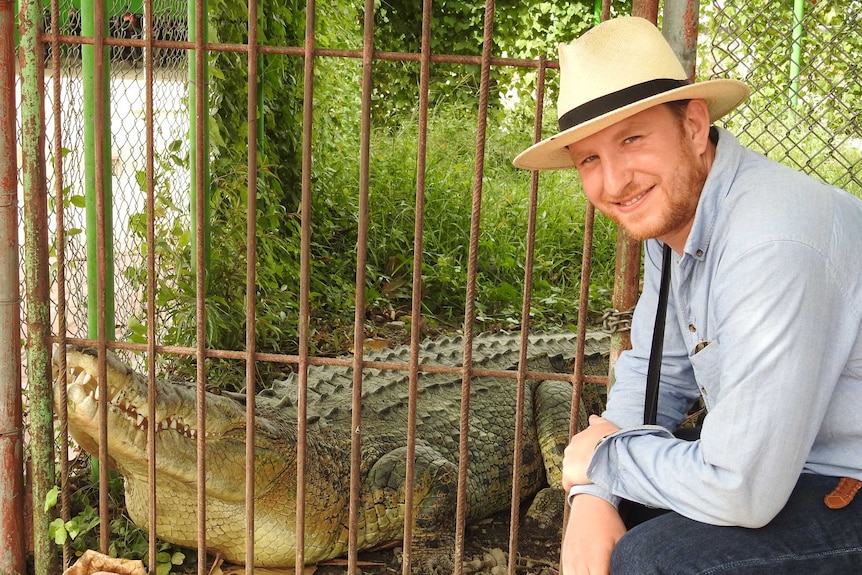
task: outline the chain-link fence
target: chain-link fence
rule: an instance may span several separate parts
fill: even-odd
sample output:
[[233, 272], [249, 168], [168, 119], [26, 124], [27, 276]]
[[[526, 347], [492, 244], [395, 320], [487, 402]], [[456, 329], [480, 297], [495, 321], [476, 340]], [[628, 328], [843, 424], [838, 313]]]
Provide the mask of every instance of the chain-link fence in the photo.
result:
[[[143, 316], [140, 283], [134, 272], [143, 268], [145, 255], [144, 232], [146, 148], [142, 135], [145, 129], [146, 78], [143, 63], [143, 48], [135, 46], [108, 46], [108, 78], [104, 95], [110, 121], [110, 175], [105, 180], [112, 199], [112, 219], [107, 230], [113, 246], [115, 327], [118, 339], [127, 339], [137, 326], [133, 318]], [[92, 149], [87, 150], [85, 132], [87, 124], [92, 122], [91, 101], [93, 94], [84, 89], [83, 44], [60, 43], [59, 73], [61, 77], [58, 107], [54, 105], [53, 75], [55, 62], [51, 42], [45, 42], [46, 71], [46, 150], [53, 154], [58, 135], [63, 159], [62, 182], [65, 211], [66, 303], [66, 332], [69, 337], [88, 338], [88, 285], [86, 231], [87, 227], [86, 196], [93, 193], [94, 175], [87, 173], [87, 166], [93, 164]], [[189, 126], [187, 54], [183, 49], [155, 48], [153, 56], [154, 138], [156, 181], [161, 202], [157, 209], [188, 205], [189, 175], [184, 159], [187, 155]], [[153, 2], [154, 39], [161, 41], [187, 41], [187, 3], [176, 0]], [[142, 39], [144, 34], [144, 19], [141, 0], [122, 0], [111, 5], [107, 21], [110, 38]], [[88, 23], [83, 21], [80, 0], [60, 0], [57, 33], [64, 36], [81, 36]], [[47, 2], [43, 26], [47, 34], [55, 30]], [[47, 190], [53, 190], [58, 173], [47, 170]], [[184, 208], [177, 213], [183, 226], [188, 227], [188, 209]], [[57, 295], [55, 290], [51, 296], [56, 310]], [[53, 218], [48, 226], [57, 225]], [[170, 169], [162, 169], [169, 161]]]
[[862, 127], [858, 115], [862, 99], [862, 3], [853, 0], [846, 2], [806, 0], [778, 3], [759, 0], [732, 2], [714, 0], [701, 6], [701, 40], [699, 52], [699, 67], [703, 75], [729, 76], [745, 81], [752, 87], [752, 95], [748, 103], [726, 118], [726, 123], [743, 141], [771, 158], [862, 196]]
[[[856, 112], [862, 102], [862, 42], [858, 32], [862, 18], [861, 2], [797, 2], [797, 7], [758, 0], [730, 4], [715, 0], [700, 6], [699, 76], [739, 77], [753, 87], [750, 101], [724, 121], [746, 143], [777, 160], [858, 194], [862, 193], [862, 130]], [[144, 129], [145, 78], [142, 63], [143, 48], [111, 45], [109, 94], [113, 212], [112, 236], [115, 253], [115, 317], [118, 339], [126, 338], [136, 329], [136, 318], [142, 316], [141, 294], [133, 274], [143, 266], [143, 232], [136, 224], [136, 214], [144, 213], [142, 177], [146, 156], [141, 135]], [[81, 45], [63, 44], [60, 72], [62, 79], [60, 114], [65, 195], [67, 206], [67, 334], [72, 337], [87, 337], [87, 279], [84, 200], [86, 183], [84, 139], [85, 99], [81, 73]], [[155, 49], [154, 62], [156, 178], [163, 209], [172, 209], [182, 225], [188, 227], [188, 171], [175, 160], [186, 157], [188, 146], [187, 55], [181, 49]], [[188, 37], [185, 4], [174, 0], [154, 3], [154, 29], [156, 40], [183, 41]], [[114, 4], [109, 20], [110, 36], [120, 38], [142, 38], [144, 21], [139, 0]], [[82, 23], [79, 0], [63, 0], [60, 4], [59, 33], [80, 36]], [[48, 151], [53, 149], [53, 116], [49, 78], [46, 82]], [[50, 11], [46, 8], [45, 31], [52, 31]], [[50, 43], [45, 46], [49, 75], [51, 62]], [[49, 190], [56, 175], [49, 171]]]
[[[699, 76], [737, 77], [753, 87], [751, 100], [724, 121], [746, 143], [777, 160], [860, 195], [862, 191], [862, 130], [856, 112], [862, 102], [862, 42], [858, 32], [862, 18], [861, 2], [798, 2], [797, 8], [755, 0], [731, 5], [715, 0], [700, 6]], [[113, 220], [111, 231], [115, 253], [115, 318], [118, 339], [126, 338], [136, 329], [136, 318], [142, 316], [141, 294], [133, 274], [143, 266], [143, 230], [136, 226], [136, 215], [144, 212], [142, 178], [146, 157], [142, 135], [144, 128], [145, 79], [142, 64], [143, 47], [110, 46], [109, 107], [110, 111]], [[84, 136], [85, 108], [80, 45], [62, 44], [60, 114], [67, 235], [67, 334], [72, 337], [87, 337], [87, 280], [84, 197], [86, 184]], [[154, 52], [156, 176], [163, 209], [173, 209], [183, 225], [188, 227], [188, 171], [175, 160], [185, 158], [188, 148], [187, 56], [183, 50], [161, 48]], [[156, 40], [187, 41], [186, 4], [173, 0], [154, 3], [154, 30]], [[111, 38], [142, 38], [144, 18], [139, 0], [113, 4], [108, 24]], [[79, 0], [60, 1], [59, 34], [72, 36], [81, 35], [82, 22]], [[53, 150], [54, 120], [49, 76], [46, 80], [46, 149]], [[46, 44], [47, 74], [52, 74], [50, 44]], [[53, 30], [50, 12], [46, 7], [44, 30]], [[48, 187], [52, 190], [54, 174], [49, 171]]]

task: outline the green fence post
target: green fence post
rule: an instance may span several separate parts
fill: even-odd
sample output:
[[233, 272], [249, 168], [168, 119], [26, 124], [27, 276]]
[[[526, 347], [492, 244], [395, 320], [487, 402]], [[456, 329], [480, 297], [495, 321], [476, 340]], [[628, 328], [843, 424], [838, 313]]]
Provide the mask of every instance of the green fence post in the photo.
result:
[[[210, 246], [210, 200], [208, 191], [210, 184], [209, 161], [209, 111], [206, 105], [208, 101], [208, 56], [205, 50], [199, 58], [193, 49], [189, 54], [189, 78], [190, 142], [189, 167], [190, 173], [191, 256], [191, 270], [195, 274], [197, 266], [196, 256], [198, 241], [203, 241], [205, 272], [209, 268]], [[204, 16], [202, 20], [202, 30], [197, 30], [194, 0], [188, 0], [188, 19], [189, 41], [196, 42], [199, 33], [205, 43], [208, 35], [207, 16], [208, 6], [206, 0], [201, 3]], [[197, 194], [199, 189], [203, 190], [202, 207], [204, 213], [198, 214]], [[196, 233], [198, 218], [203, 218], [203, 238], [198, 238]], [[197, 63], [201, 61], [203, 82], [200, 86], [197, 82]], [[203, 133], [199, 139], [197, 121], [198, 116], [203, 116]], [[198, 92], [200, 90], [204, 104], [203, 109], [198, 109]], [[198, 162], [199, 154], [204, 154], [203, 162]], [[199, 179], [203, 182], [203, 186], [198, 186]]]
[[802, 38], [804, 32], [803, 21], [805, 6], [805, 0], [794, 0], [793, 26], [792, 33], [791, 49], [790, 72], [790, 104], [793, 109], [798, 109], [799, 85], [799, 77], [801, 69]]
[[[101, 149], [103, 170], [104, 194], [103, 212], [105, 235], [105, 270], [106, 340], [115, 340], [113, 229], [110, 110], [110, 92], [109, 47], [104, 47], [101, 54], [96, 54], [94, 45], [82, 44], [82, 76], [84, 107], [84, 179], [86, 207], [87, 276], [88, 280], [88, 337], [98, 338], [97, 320], [98, 316], [98, 291], [97, 224], [99, 216], [96, 209], [96, 138], [101, 136]], [[93, 37], [95, 30], [94, 0], [81, 0], [81, 33], [83, 37]], [[103, 114], [104, 129], [101, 134], [95, 134], [95, 121], [98, 114]], [[95, 57], [102, 58], [102, 76], [97, 82]], [[101, 91], [101, 110], [96, 109], [96, 90]], [[102, 33], [108, 35], [107, 17], [105, 18]]]

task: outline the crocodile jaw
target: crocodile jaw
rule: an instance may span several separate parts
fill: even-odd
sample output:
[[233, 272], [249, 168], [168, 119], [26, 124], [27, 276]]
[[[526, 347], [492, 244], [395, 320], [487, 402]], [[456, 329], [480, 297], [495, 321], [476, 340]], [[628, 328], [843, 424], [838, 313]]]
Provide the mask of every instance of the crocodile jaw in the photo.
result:
[[[109, 444], [108, 452], [112, 463], [126, 473], [146, 475], [148, 457], [146, 441], [149, 426], [146, 382], [130, 370], [119, 368], [110, 360], [107, 366], [107, 424]], [[159, 461], [163, 456], [168, 460], [165, 470], [181, 482], [195, 480], [196, 445], [198, 432], [195, 428], [194, 391], [185, 389], [179, 391], [157, 384], [157, 402], [155, 411], [156, 447]], [[89, 452], [98, 454], [99, 432], [99, 372], [96, 357], [70, 349], [67, 353], [67, 399], [69, 427], [74, 438]], [[208, 414], [206, 442], [216, 442], [239, 432], [244, 434], [245, 421], [243, 410], [228, 400]], [[61, 384], [60, 374], [55, 374], [55, 387]], [[55, 392], [55, 400], [59, 402], [59, 394]]]
[[[148, 480], [147, 432], [149, 427], [146, 380], [109, 354], [107, 362], [107, 418], [109, 463], [120, 471], [128, 483], [140, 482], [145, 486]], [[190, 486], [192, 503], [196, 501], [196, 493], [199, 433], [196, 428], [195, 389], [156, 382], [155, 428], [156, 469], [159, 479]], [[245, 495], [242, 485], [246, 474], [245, 407], [230, 398], [207, 393], [206, 398], [206, 487], [208, 499], [244, 503]], [[99, 454], [99, 370], [97, 358], [92, 353], [69, 349], [67, 353], [66, 381], [69, 431], [82, 448], [93, 454]], [[256, 421], [255, 448], [255, 498], [262, 497], [285, 471], [295, 469], [294, 457], [276, 448], [273, 440], [274, 426], [264, 418], [258, 417]], [[63, 380], [55, 368], [55, 409], [60, 410], [58, 387]]]

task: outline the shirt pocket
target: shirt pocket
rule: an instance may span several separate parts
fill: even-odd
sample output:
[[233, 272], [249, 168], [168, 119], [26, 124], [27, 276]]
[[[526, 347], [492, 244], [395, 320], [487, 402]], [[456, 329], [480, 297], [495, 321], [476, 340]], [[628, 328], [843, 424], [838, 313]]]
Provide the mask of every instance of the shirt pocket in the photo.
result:
[[699, 350], [689, 356], [696, 382], [699, 388], [707, 410], [710, 410], [719, 397], [721, 389], [720, 372], [720, 345], [716, 340], [699, 347]]

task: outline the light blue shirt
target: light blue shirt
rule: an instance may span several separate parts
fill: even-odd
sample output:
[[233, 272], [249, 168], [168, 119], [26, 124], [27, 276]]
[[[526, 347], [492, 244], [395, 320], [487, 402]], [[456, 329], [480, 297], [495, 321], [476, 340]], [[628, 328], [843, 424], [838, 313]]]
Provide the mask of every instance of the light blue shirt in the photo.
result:
[[[862, 201], [742, 147], [731, 134], [721, 129], [716, 156], [703, 190], [683, 255], [673, 254], [671, 287], [667, 316], [657, 426], [643, 426], [644, 389], [660, 278], [661, 246], [655, 239], [645, 243], [644, 289], [635, 310], [631, 335], [633, 349], [620, 355], [604, 417], [623, 429], [601, 441], [586, 472], [593, 484], [573, 487], [572, 493], [592, 493], [616, 504], [620, 497], [677, 512], [692, 519], [716, 525], [764, 526], [784, 507], [800, 473], [862, 477]], [[699, 441], [687, 442], [671, 436], [695, 400], [702, 397], [708, 410]]]

